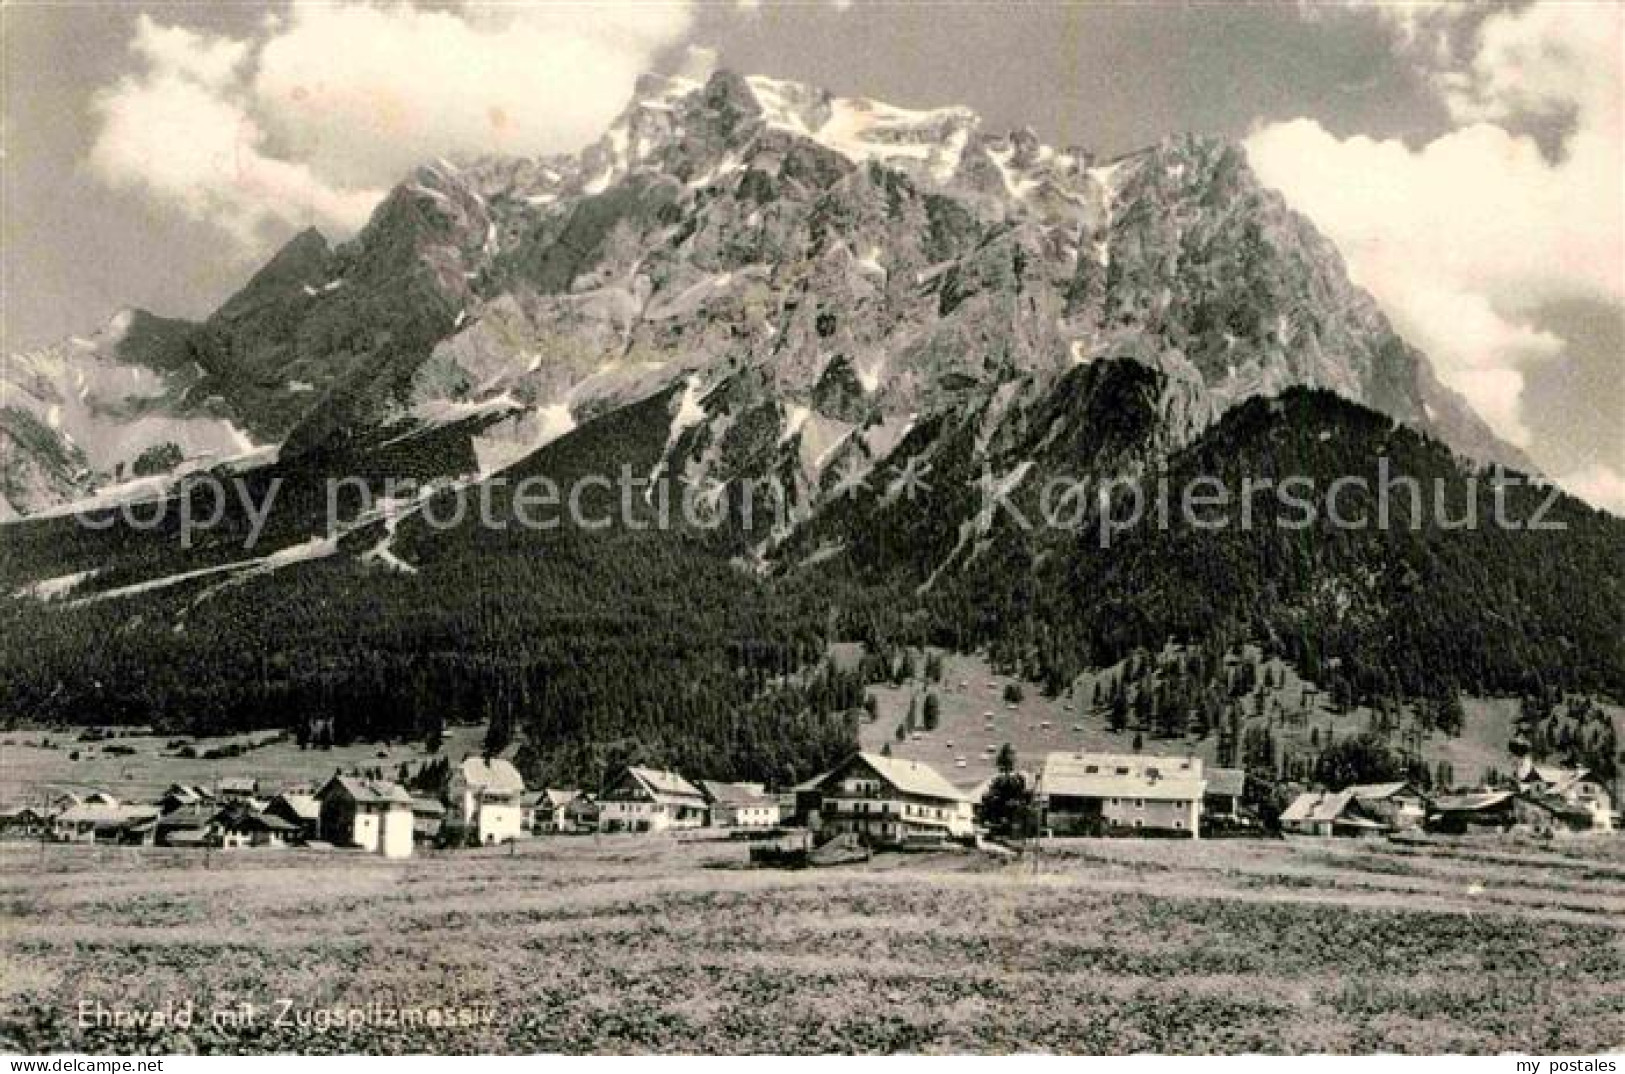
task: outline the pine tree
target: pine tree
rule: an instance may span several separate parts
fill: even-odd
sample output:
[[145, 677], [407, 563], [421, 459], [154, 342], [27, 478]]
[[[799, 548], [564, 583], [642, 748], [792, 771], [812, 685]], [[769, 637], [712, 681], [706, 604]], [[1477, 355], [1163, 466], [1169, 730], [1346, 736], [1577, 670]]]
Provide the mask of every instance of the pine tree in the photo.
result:
[[513, 717], [510, 709], [504, 706], [495, 711], [488, 725], [482, 752], [487, 759], [500, 755], [512, 743], [514, 734]]

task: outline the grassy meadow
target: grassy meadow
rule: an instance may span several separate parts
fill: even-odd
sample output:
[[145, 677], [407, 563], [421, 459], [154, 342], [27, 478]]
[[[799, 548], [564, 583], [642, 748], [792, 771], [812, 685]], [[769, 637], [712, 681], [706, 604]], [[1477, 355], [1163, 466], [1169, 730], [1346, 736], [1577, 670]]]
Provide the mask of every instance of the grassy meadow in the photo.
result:
[[[914, 679], [900, 685], [872, 684], [865, 689], [876, 698], [876, 718], [859, 727], [863, 748], [877, 751], [888, 744], [895, 756], [929, 763], [956, 783], [969, 787], [993, 775], [997, 747], [1008, 741], [1015, 749], [1022, 768], [1037, 768], [1049, 751], [1132, 752], [1135, 723], [1116, 733], [1108, 728], [1105, 702], [1092, 704], [1098, 684], [1103, 700], [1111, 683], [1122, 673], [1122, 663], [1083, 672], [1060, 697], [1045, 697], [1034, 684], [993, 671], [982, 654], [944, 652], [942, 680], [930, 685]], [[1274, 658], [1263, 661], [1277, 685], [1265, 691], [1273, 706], [1291, 718], [1265, 721], [1249, 716], [1249, 723], [1266, 723], [1283, 749], [1310, 756], [1318, 744], [1344, 739], [1369, 730], [1373, 713], [1363, 705], [1336, 712], [1322, 692], [1305, 693], [1306, 683], [1287, 662]], [[1448, 762], [1461, 786], [1476, 785], [1488, 770], [1508, 771], [1514, 763], [1507, 751], [1519, 705], [1518, 698], [1463, 697], [1465, 719], [1461, 735], [1428, 734], [1420, 754], [1431, 769], [1438, 762]], [[1214, 764], [1218, 737], [1159, 739], [1145, 734], [1142, 752], [1158, 754], [1192, 754]], [[895, 735], [913, 703], [921, 708], [928, 693], [937, 695], [941, 721], [936, 731], [899, 741]], [[1625, 707], [1603, 703], [1621, 737], [1625, 740]], [[1021, 685], [1024, 699], [1012, 706], [1002, 698], [1006, 685]]]
[[[1411, 849], [1385, 844], [1063, 840], [1020, 862], [969, 852], [881, 856], [862, 866], [792, 872], [748, 869], [742, 843], [641, 836], [538, 839], [512, 849], [427, 855], [403, 862], [311, 851], [201, 853], [147, 849], [12, 845], [0, 848], [0, 1049], [25, 1051], [378, 1052], [1471, 1052], [1589, 1053], [1625, 1047], [1625, 850], [1620, 839]], [[293, 1009], [471, 1007], [490, 1020], [461, 1028], [271, 1025], [284, 997]], [[193, 1004], [197, 1020], [189, 1030], [79, 1026], [80, 1003], [130, 1010]], [[209, 1012], [249, 1003], [259, 1014], [243, 1024], [210, 1025]]]

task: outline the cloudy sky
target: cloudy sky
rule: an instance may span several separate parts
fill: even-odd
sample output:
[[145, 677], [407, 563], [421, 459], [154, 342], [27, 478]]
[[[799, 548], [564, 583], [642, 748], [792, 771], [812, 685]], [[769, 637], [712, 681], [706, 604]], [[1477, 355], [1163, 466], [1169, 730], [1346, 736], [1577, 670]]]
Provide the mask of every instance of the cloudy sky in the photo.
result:
[[694, 48], [715, 49], [724, 65], [909, 105], [968, 104], [995, 130], [1031, 125], [1047, 140], [1120, 153], [1181, 129], [1240, 139], [1260, 174], [1337, 241], [1355, 277], [1504, 437], [1525, 447], [1544, 469], [1587, 498], [1625, 511], [1625, 156], [1621, 109], [1625, 16], [1615, 2], [1373, 4], [1359, 0], [1266, 4], [929, 5], [842, 0], [619, 4], [311, 3], [9, 3], [0, 9], [3, 26], [3, 351], [92, 329], [125, 304], [188, 317], [205, 315], [290, 233], [312, 223], [335, 239], [354, 232], [381, 194], [415, 162], [437, 155], [571, 150], [592, 139], [624, 104], [638, 71], [677, 69]]

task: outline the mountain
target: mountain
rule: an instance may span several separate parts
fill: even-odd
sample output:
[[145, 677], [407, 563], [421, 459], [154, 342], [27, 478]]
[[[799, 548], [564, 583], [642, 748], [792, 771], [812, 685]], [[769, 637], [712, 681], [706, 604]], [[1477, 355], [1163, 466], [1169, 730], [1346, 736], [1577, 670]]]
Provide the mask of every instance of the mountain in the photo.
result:
[[91, 337], [8, 357], [0, 369], [0, 519], [41, 510], [86, 497], [104, 485], [144, 478], [176, 467], [241, 454], [256, 447], [252, 437], [228, 402], [208, 391], [208, 373], [191, 359], [186, 344], [194, 326], [128, 309]]
[[[176, 450], [148, 455], [141, 485], [117, 484], [158, 436], [90, 452], [128, 424], [127, 406], [86, 406], [68, 441], [36, 407], [5, 430], [12, 506], [38, 514], [0, 530], [0, 611], [13, 644], [0, 653], [0, 715], [73, 720], [84, 711], [190, 727], [249, 727], [313, 710], [341, 713], [344, 734], [401, 733], [456, 714], [522, 722], [532, 749], [562, 751], [572, 772], [632, 754], [742, 778], [801, 774], [848, 743], [856, 679], [821, 662], [828, 637], [985, 647], [1055, 689], [1080, 668], [1174, 636], [1211, 645], [1259, 644], [1323, 672], [1351, 696], [1408, 695], [1435, 684], [1518, 691], [1539, 667], [1543, 683], [1619, 694], [1624, 523], [1558, 496], [1562, 534], [1292, 530], [1135, 529], [1101, 545], [1102, 507], [1079, 497], [1074, 528], [1018, 526], [987, 495], [1031, 518], [1060, 479], [1148, 494], [1159, 481], [1374, 477], [1391, 463], [1459, 508], [1531, 464], [1483, 423], [1349, 279], [1336, 249], [1255, 177], [1237, 146], [1181, 136], [1113, 160], [1043, 144], [1031, 131], [989, 134], [967, 109], [909, 110], [782, 81], [720, 72], [704, 82], [647, 75], [606, 135], [576, 155], [425, 164], [389, 194], [357, 237], [334, 248], [314, 230], [297, 236], [213, 315], [196, 325], [136, 315], [114, 335], [52, 359], [57, 395], [81, 367], [128, 367], [152, 379], [150, 412]], [[60, 506], [89, 494], [194, 505], [205, 472], [238, 478], [250, 504], [223, 502], [215, 527], [184, 541], [173, 510], [146, 528], [97, 510], [83, 527]], [[640, 491], [595, 488], [584, 505], [608, 527], [525, 528], [517, 481], [626, 475]], [[363, 483], [374, 502], [329, 527], [326, 479]], [[662, 528], [685, 489], [720, 511]], [[1529, 511], [1548, 493], [1528, 485], [1514, 496]], [[236, 456], [201, 434], [236, 431]]]
[[[157, 373], [184, 364], [245, 433], [293, 454], [330, 452], [400, 418], [432, 424], [476, 404], [513, 410], [485, 446], [494, 469], [591, 416], [693, 374], [702, 396], [727, 388], [741, 403], [763, 392], [798, 426], [801, 478], [815, 484], [828, 444], [865, 456], [910, 420], [1028, 379], [1041, 389], [1073, 365], [1127, 354], [1168, 374], [1185, 442], [1236, 401], [1298, 385], [1328, 388], [1439, 437], [1470, 457], [1533, 468], [1436, 379], [1424, 357], [1400, 339], [1324, 238], [1256, 180], [1237, 146], [1182, 136], [1112, 161], [1042, 144], [1030, 130], [990, 135], [968, 109], [907, 110], [782, 81], [720, 72], [704, 83], [646, 75], [628, 107], [599, 141], [570, 157], [427, 164], [387, 196], [358, 238], [333, 250], [314, 230], [297, 236], [201, 326], [174, 324], [174, 340], [144, 361]], [[69, 499], [116, 476], [101, 459], [73, 471], [71, 449], [31, 448], [29, 469], [61, 475], [13, 505], [25, 511]]]

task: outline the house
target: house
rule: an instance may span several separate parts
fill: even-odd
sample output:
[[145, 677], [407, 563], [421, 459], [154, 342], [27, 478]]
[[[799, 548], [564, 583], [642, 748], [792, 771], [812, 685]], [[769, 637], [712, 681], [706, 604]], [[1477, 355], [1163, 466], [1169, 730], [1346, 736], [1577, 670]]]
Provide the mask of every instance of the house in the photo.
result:
[[1461, 834], [1474, 830], [1496, 829], [1505, 830], [1518, 822], [1516, 796], [1512, 791], [1483, 791], [1441, 797], [1433, 801], [1426, 823], [1427, 830], [1451, 834]]
[[1200, 758], [1130, 754], [1064, 753], [1049, 753], [1039, 780], [1039, 798], [1045, 817], [1044, 826], [1057, 834], [1165, 834], [1198, 839], [1202, 805], [1207, 786]]
[[926, 764], [861, 751], [811, 782], [817, 798], [817, 810], [808, 821], [818, 832], [831, 835], [853, 834], [872, 844], [900, 846], [933, 844], [974, 835], [973, 804], [967, 795]]
[[1246, 774], [1244, 769], [1214, 767], [1206, 770], [1207, 786], [1203, 795], [1202, 814], [1204, 818], [1233, 821], [1242, 819], [1244, 813], [1243, 802], [1246, 784]]
[[119, 800], [109, 792], [98, 790], [85, 795], [83, 799], [83, 805], [117, 806], [120, 804]]
[[1393, 830], [1420, 829], [1427, 815], [1427, 798], [1409, 782], [1401, 781], [1377, 784], [1356, 785], [1348, 788], [1352, 793], [1362, 815], [1381, 821]]
[[542, 791], [527, 791], [522, 794], [520, 800], [520, 826], [521, 834], [528, 836], [533, 834], [535, 829], [535, 815], [542, 802], [544, 795]]
[[818, 787], [825, 773], [820, 773], [796, 785], [781, 797], [781, 819], [793, 826], [810, 828], [816, 824], [821, 805], [822, 795]]
[[318, 839], [320, 823], [320, 804], [314, 794], [285, 791], [272, 798], [263, 811], [266, 816], [278, 818], [293, 827], [294, 833], [288, 838], [297, 842], [307, 842]]
[[226, 801], [237, 800], [247, 800], [257, 797], [259, 789], [257, 780], [250, 777], [228, 777], [217, 780], [217, 791], [219, 798]]
[[722, 828], [762, 829], [776, 827], [781, 816], [777, 796], [768, 795], [761, 784], [748, 784], [701, 780], [700, 787], [710, 807], [710, 825]]
[[406, 858], [412, 854], [414, 827], [411, 796], [396, 783], [335, 775], [317, 793], [320, 809], [319, 833], [323, 841], [342, 846], [352, 846], [390, 858]]
[[1539, 790], [1529, 790], [1518, 794], [1514, 801], [1514, 811], [1517, 825], [1542, 834], [1551, 834], [1559, 832], [1587, 832], [1596, 830], [1595, 817], [1589, 809], [1558, 796]]
[[470, 754], [454, 771], [448, 789], [452, 810], [450, 822], [466, 839], [470, 833], [480, 845], [508, 842], [522, 836], [522, 800], [525, 790], [523, 779], [511, 762], [499, 757], [488, 758]]
[[433, 844], [438, 842], [444, 823], [447, 808], [437, 799], [422, 797], [413, 797], [411, 805], [413, 818], [413, 837], [415, 842], [421, 844]]
[[0, 833], [12, 838], [38, 838], [48, 833], [51, 827], [50, 819], [45, 813], [28, 806], [8, 808], [0, 812]]
[[52, 819], [52, 834], [54, 839], [61, 842], [104, 843], [117, 843], [122, 841], [126, 827], [157, 817], [156, 806], [127, 805], [92, 803], [87, 801], [64, 811]]
[[548, 788], [539, 792], [532, 811], [531, 830], [535, 833], [553, 833], [574, 830], [574, 825], [568, 814], [568, 807], [582, 795], [577, 790]]
[[251, 847], [283, 847], [296, 839], [299, 833], [299, 826], [279, 816], [258, 812], [241, 805], [229, 805], [219, 810], [209, 824], [207, 830], [213, 844], [228, 849]]
[[601, 808], [595, 796], [586, 792], [580, 792], [564, 806], [565, 827], [559, 830], [581, 832], [597, 830], [601, 819]]
[[174, 783], [164, 793], [158, 803], [162, 812], [167, 813], [190, 806], [206, 803], [212, 800], [212, 795], [200, 786]]
[[1352, 788], [1339, 791], [1312, 791], [1299, 794], [1281, 814], [1279, 820], [1282, 831], [1288, 835], [1355, 837], [1384, 835], [1389, 829], [1387, 823], [1363, 813]]
[[194, 847], [212, 844], [212, 825], [220, 810], [211, 803], [201, 801], [161, 813], [154, 821], [154, 843], [159, 846]]
[[1516, 779], [1522, 791], [1534, 791], [1557, 798], [1588, 813], [1592, 818], [1591, 826], [1594, 830], [1607, 831], [1613, 829], [1613, 802], [1607, 788], [1584, 767], [1567, 767], [1535, 764], [1526, 756], [1519, 767]]
[[117, 831], [116, 841], [122, 845], [141, 846], [155, 846], [158, 817], [154, 814], [136, 817]]
[[655, 831], [698, 828], [705, 824], [708, 808], [704, 794], [681, 775], [669, 771], [633, 766], [624, 770], [618, 779], [611, 783], [598, 798], [600, 829], [607, 831]]

